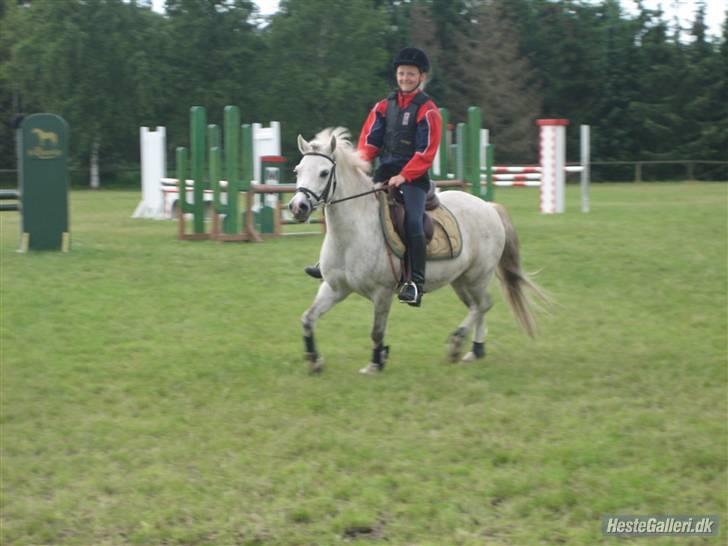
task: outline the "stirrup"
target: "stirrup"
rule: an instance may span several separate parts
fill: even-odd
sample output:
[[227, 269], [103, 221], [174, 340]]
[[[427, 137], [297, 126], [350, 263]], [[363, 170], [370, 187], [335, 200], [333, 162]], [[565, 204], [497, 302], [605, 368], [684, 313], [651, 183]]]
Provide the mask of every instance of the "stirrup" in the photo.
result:
[[406, 303], [413, 306], [420, 306], [421, 302], [422, 294], [419, 288], [416, 283], [409, 281], [402, 286], [400, 290], [398, 295], [400, 303]]

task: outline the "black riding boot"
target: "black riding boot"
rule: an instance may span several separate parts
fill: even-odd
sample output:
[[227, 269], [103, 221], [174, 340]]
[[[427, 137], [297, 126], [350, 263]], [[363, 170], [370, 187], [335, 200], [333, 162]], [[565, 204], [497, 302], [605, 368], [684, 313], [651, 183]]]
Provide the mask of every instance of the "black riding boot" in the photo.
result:
[[426, 251], [426, 242], [424, 234], [412, 237], [408, 237], [407, 251], [409, 259], [411, 271], [411, 282], [403, 285], [399, 293], [399, 298], [400, 302], [420, 307], [425, 281]]
[[306, 266], [304, 269], [305, 273], [314, 278], [318, 279], [322, 279], [322, 275], [319, 264], [318, 262], [317, 264], [309, 266]]

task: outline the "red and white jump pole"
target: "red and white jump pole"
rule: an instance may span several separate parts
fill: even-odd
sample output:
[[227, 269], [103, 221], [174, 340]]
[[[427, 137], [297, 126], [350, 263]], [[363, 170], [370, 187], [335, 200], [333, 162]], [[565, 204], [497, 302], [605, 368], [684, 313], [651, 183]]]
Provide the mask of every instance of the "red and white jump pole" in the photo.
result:
[[589, 184], [589, 126], [581, 125], [581, 161], [579, 166], [566, 166], [566, 131], [569, 121], [565, 119], [542, 119], [535, 121], [540, 128], [539, 141], [539, 165], [486, 165], [485, 171], [490, 178], [487, 182], [497, 187], [540, 187], [540, 211], [546, 214], [563, 213], [565, 209], [565, 189], [566, 173], [581, 173], [582, 212], [588, 212], [589, 208], [588, 188]]
[[540, 208], [541, 212], [546, 214], [561, 213], [565, 211], [566, 138], [565, 129], [569, 122], [565, 119], [541, 119], [536, 121], [540, 128], [539, 152], [541, 171], [541, 177]]

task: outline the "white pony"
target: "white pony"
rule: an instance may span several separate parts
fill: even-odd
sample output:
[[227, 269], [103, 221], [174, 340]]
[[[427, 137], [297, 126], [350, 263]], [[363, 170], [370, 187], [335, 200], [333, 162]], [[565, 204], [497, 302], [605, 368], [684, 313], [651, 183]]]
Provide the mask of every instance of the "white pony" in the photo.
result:
[[[325, 129], [308, 143], [299, 134], [298, 145], [303, 157], [295, 169], [297, 191], [288, 206], [297, 221], [304, 222], [317, 207], [325, 205], [326, 233], [320, 258], [323, 281], [312, 304], [302, 316], [305, 349], [311, 372], [320, 372], [324, 364], [314, 342], [314, 327], [319, 317], [354, 291], [373, 302], [374, 320], [371, 332], [373, 351], [371, 362], [359, 371], [374, 375], [383, 369], [389, 352], [384, 340], [389, 312], [400, 277], [400, 263], [391, 259], [380, 224], [378, 199], [372, 190], [377, 188], [368, 175], [369, 164], [360, 158], [350, 141], [348, 131], [342, 127]], [[461, 191], [449, 191], [438, 194], [441, 201], [455, 216], [460, 224], [463, 248], [459, 256], [449, 260], [427, 261], [425, 292], [431, 292], [450, 283], [469, 313], [449, 338], [449, 356], [452, 361], [459, 359], [466, 338], [474, 327], [473, 345], [462, 361], [471, 361], [485, 356], [485, 314], [492, 305], [487, 289], [497, 270], [505, 295], [517, 320], [529, 335], [534, 336], [535, 322], [531, 305], [524, 291], [525, 286], [541, 297], [545, 296], [521, 269], [516, 232], [504, 208]]]

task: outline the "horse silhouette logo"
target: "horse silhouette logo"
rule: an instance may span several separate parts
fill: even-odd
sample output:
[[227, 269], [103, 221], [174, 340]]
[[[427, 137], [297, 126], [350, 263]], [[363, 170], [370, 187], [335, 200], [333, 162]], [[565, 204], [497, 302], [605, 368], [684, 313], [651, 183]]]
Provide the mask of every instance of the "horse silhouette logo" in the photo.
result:
[[36, 143], [34, 147], [28, 147], [27, 152], [27, 156], [42, 160], [49, 159], [55, 159], [63, 156], [63, 151], [60, 146], [60, 138], [58, 132], [37, 128], [33, 128], [29, 131], [35, 136]]
[[38, 145], [42, 147], [47, 144], [51, 146], [58, 146], [59, 140], [58, 134], [54, 132], [50, 131], [45, 131], [38, 128], [34, 128], [30, 131], [37, 136], [38, 141]]

